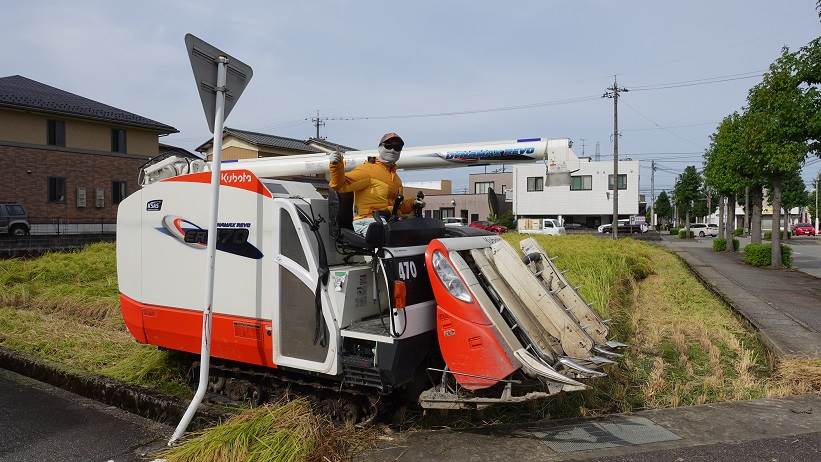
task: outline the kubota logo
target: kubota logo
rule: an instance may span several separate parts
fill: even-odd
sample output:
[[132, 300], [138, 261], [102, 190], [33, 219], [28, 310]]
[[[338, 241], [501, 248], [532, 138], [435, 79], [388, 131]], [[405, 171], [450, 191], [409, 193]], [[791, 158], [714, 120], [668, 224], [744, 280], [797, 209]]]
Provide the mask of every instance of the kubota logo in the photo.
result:
[[245, 172], [237, 172], [231, 171], [229, 172], [221, 173], [220, 178], [221, 182], [226, 184], [235, 183], [244, 183], [251, 182], [253, 179], [249, 173]]

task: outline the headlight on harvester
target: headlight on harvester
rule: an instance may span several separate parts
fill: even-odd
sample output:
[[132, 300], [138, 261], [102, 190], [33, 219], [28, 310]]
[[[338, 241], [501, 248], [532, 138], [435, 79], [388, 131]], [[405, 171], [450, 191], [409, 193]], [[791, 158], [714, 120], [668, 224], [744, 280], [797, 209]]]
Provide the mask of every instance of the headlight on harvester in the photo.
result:
[[440, 251], [434, 251], [432, 255], [431, 260], [434, 269], [438, 277], [450, 294], [462, 301], [469, 303], [473, 300], [464, 283], [458, 275], [453, 267], [446, 257]]

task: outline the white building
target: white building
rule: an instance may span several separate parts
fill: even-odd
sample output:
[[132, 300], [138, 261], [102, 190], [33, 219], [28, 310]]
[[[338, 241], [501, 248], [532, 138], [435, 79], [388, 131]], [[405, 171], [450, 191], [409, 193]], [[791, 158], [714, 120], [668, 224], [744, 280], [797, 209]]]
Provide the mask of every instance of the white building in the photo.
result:
[[[566, 165], [571, 174], [569, 184], [566, 175], [548, 173], [545, 163], [518, 165], [514, 166], [513, 213], [517, 216], [520, 229], [540, 228], [536, 219], [547, 218], [557, 218], [566, 224], [575, 223], [591, 228], [612, 222], [613, 202], [613, 161], [593, 161], [589, 158], [578, 158], [570, 151]], [[618, 197], [620, 219], [639, 214], [639, 161], [628, 160], [619, 162]]]

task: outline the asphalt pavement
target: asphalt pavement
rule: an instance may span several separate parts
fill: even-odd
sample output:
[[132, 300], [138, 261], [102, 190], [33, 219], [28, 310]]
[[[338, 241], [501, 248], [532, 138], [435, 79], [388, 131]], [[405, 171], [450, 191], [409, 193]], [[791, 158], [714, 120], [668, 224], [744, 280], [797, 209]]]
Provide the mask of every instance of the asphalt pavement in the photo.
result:
[[123, 411], [5, 370], [0, 369], [0, 462], [25, 462], [29, 461], [72, 462], [107, 461], [122, 462], [143, 460], [144, 455], [161, 447], [172, 431], [168, 427]]

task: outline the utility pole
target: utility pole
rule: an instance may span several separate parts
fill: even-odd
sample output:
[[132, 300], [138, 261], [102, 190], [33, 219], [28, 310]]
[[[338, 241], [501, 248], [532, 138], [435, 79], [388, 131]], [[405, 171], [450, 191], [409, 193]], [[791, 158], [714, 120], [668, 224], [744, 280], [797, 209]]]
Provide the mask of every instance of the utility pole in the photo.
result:
[[821, 231], [819, 228], [819, 209], [818, 190], [821, 185], [821, 172], [820, 172], [816, 179], [815, 184], [815, 193], [816, 198], [815, 203], [816, 201], [815, 208], [815, 221], [816, 235]]
[[612, 87], [607, 88], [602, 97], [613, 98], [614, 118], [613, 145], [614, 146], [613, 157], [613, 216], [611, 228], [613, 240], [618, 237], [618, 183], [618, 143], [619, 139], [618, 122], [618, 100], [620, 92], [626, 92], [630, 90], [618, 87], [616, 76], [614, 76], [614, 82]]
[[600, 161], [600, 145], [599, 141], [597, 141], [595, 147], [595, 161]]
[[[316, 117], [311, 117], [310, 120], [314, 126], [316, 131], [316, 139], [324, 139], [320, 137], [320, 127], [326, 125], [325, 121], [328, 118], [321, 118], [317, 109], [316, 113]], [[304, 119], [308, 121], [308, 118]]]
[[586, 139], [584, 138], [580, 138], [581, 147], [582, 153], [582, 157], [585, 157], [585, 143]]
[[654, 206], [655, 204], [655, 198], [654, 181], [655, 171], [656, 169], [654, 160], [651, 160], [651, 225], [654, 232], [657, 224], [656, 219]]

